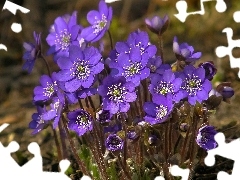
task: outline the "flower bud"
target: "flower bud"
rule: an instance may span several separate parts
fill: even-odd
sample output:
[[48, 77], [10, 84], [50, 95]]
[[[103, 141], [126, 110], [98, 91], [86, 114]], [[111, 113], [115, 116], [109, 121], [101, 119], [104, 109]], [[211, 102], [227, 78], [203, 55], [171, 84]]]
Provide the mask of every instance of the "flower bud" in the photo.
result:
[[224, 82], [220, 84], [216, 87], [216, 91], [220, 94], [221, 94], [223, 98], [223, 102], [224, 101], [229, 103], [230, 102], [230, 98], [234, 95], [234, 91], [232, 87], [230, 85], [232, 84], [229, 82]]
[[199, 67], [201, 67], [205, 69], [205, 77], [209, 80], [211, 81], [216, 73], [217, 71], [216, 67], [215, 67], [213, 62], [211, 61], [210, 61], [203, 63], [199, 64]]
[[158, 140], [157, 136], [153, 135], [150, 135], [148, 139], [148, 142], [150, 146], [154, 146], [158, 145], [159, 139]]
[[155, 16], [151, 19], [145, 19], [145, 22], [149, 30], [158, 35], [162, 35], [167, 29], [169, 24], [169, 18], [166, 14], [162, 20], [159, 16]]
[[231, 98], [234, 94], [234, 90], [230, 87], [225, 86], [224, 88], [223, 86], [222, 95], [224, 98]]
[[138, 142], [136, 141], [140, 138], [139, 133], [138, 133], [135, 131], [132, 130], [127, 133], [127, 137], [130, 141], [131, 142], [133, 143]]
[[106, 110], [101, 110], [96, 113], [96, 118], [98, 122], [102, 125], [108, 125], [108, 124], [111, 120], [112, 114], [110, 114], [110, 111]]
[[179, 127], [180, 131], [185, 132], [189, 129], [189, 125], [186, 123], [181, 123]]

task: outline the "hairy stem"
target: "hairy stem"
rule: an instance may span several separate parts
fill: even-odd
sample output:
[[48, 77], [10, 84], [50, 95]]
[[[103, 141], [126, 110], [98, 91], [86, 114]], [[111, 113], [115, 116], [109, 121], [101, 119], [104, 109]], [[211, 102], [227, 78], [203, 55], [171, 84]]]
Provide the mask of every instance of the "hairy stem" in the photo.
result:
[[[119, 154], [118, 157], [118, 161], [120, 165], [120, 166], [122, 169], [125, 177], [129, 180], [131, 180], [131, 177], [129, 173], [126, 168], [126, 167], [123, 163], [121, 158]], [[125, 178], [124, 177], [124, 179], [125, 179]]]
[[67, 148], [65, 138], [66, 140], [66, 133], [64, 132], [62, 120], [60, 120], [59, 124], [59, 128], [61, 140], [62, 149], [63, 155], [63, 159], [64, 159], [68, 158]]
[[85, 165], [84, 164], [79, 157], [75, 146], [73, 141], [71, 137], [70, 136], [68, 128], [66, 122], [66, 120], [63, 115], [63, 126], [67, 136], [68, 140], [70, 144], [71, 149], [73, 153], [75, 160], [76, 160], [79, 167], [83, 174], [87, 175], [92, 178], [92, 177], [91, 173], [88, 172]]
[[50, 67], [47, 61], [44, 57], [42, 53], [40, 57], [44, 60], [44, 61], [47, 68], [48, 74], [50, 76], [51, 76], [51, 72]]
[[62, 154], [61, 150], [60, 145], [57, 134], [56, 129], [53, 128], [53, 126], [51, 126], [53, 131], [55, 144], [56, 144], [57, 150], [58, 154], [57, 152], [58, 156], [58, 160], [60, 161], [64, 158], [62, 158]]
[[113, 42], [112, 37], [110, 31], [111, 30], [106, 31], [108, 32], [108, 34], [110, 41], [111, 50], [113, 50]]
[[163, 40], [162, 35], [158, 35], [159, 43], [159, 50], [162, 61], [163, 65], [164, 63], [163, 50]]

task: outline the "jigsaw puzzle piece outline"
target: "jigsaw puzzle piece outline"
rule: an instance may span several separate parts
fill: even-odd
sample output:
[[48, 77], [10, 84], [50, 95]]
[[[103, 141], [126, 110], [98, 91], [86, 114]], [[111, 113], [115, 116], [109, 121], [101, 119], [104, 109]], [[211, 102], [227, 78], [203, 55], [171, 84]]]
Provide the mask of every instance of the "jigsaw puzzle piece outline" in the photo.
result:
[[[233, 36], [233, 32], [232, 28], [228, 27], [222, 30], [223, 33], [226, 33], [228, 44], [228, 46], [218, 46], [215, 51], [216, 55], [221, 58], [228, 55], [229, 57], [230, 63], [230, 67], [233, 68], [240, 68], [240, 58], [235, 58], [232, 53], [232, 50], [237, 47], [240, 47], [240, 39], [233, 40], [232, 38]], [[240, 70], [238, 73], [238, 77], [240, 78]]]
[[[4, 10], [8, 10], [10, 12], [14, 15], [16, 15], [17, 10], [18, 10], [23, 13], [25, 14], [30, 12], [30, 10], [24, 7], [23, 7], [11, 2], [11, 1], [6, 0], [2, 9], [2, 11]], [[16, 33], [18, 33], [22, 31], [22, 25], [18, 23], [14, 22], [13, 22], [11, 26], [11, 30]], [[6, 46], [6, 45], [0, 43], [0, 50], [4, 50], [6, 51], [8, 50]]]
[[176, 3], [176, 9], [178, 10], [178, 14], [174, 14], [174, 16], [180, 20], [181, 22], [185, 22], [186, 18], [190, 15], [194, 15], [197, 14], [201, 15], [205, 14], [204, 2], [212, 1], [216, 1], [215, 9], [220, 13], [225, 12], [227, 8], [226, 3], [225, 4], [224, 0], [200, 0], [200, 5], [201, 7], [199, 11], [189, 12], [187, 12], [188, 6], [186, 1], [185, 0], [181, 0], [177, 2]]
[[215, 163], [215, 155], [218, 155], [228, 159], [230, 159], [234, 161], [232, 172], [231, 176], [227, 173], [223, 171], [218, 172], [217, 178], [219, 179], [217, 180], [222, 180], [229, 179], [227, 180], [235, 179], [233, 180], [239, 179], [240, 173], [239, 169], [240, 165], [240, 158], [239, 154], [240, 146], [240, 138], [234, 140], [228, 143], [225, 142], [225, 137], [223, 133], [220, 132], [215, 135], [215, 140], [218, 144], [219, 145], [215, 148], [207, 151], [208, 155], [205, 157], [204, 161], [207, 166], [213, 166]]
[[[169, 168], [169, 172], [170, 172], [172, 176], [181, 176], [181, 180], [188, 180], [189, 175], [190, 171], [188, 168], [184, 169], [181, 168], [177, 165], [171, 165]], [[161, 176], [156, 176], [154, 180], [165, 180], [165, 178]]]

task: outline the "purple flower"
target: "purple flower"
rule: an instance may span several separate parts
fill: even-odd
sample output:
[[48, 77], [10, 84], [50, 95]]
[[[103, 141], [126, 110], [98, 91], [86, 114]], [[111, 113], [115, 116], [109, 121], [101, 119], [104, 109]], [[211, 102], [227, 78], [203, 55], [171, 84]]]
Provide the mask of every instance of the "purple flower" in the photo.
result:
[[197, 68], [197, 69], [193, 66], [191, 65], [189, 65], [185, 67], [183, 72], [178, 74], [180, 78], [182, 78], [183, 83], [182, 81], [181, 89], [184, 97], [188, 97], [188, 101], [191, 105], [195, 105], [197, 100], [200, 103], [208, 98], [208, 94], [209, 92], [212, 88], [211, 82], [207, 79], [205, 77], [205, 70], [202, 68]]
[[118, 135], [114, 134], [110, 134], [107, 138], [105, 142], [106, 149], [110, 151], [117, 151], [122, 150], [124, 142], [123, 141]]
[[169, 18], [166, 14], [162, 20], [159, 16], [155, 16], [151, 19], [145, 19], [145, 23], [147, 26], [149, 30], [158, 35], [162, 35], [166, 30], [169, 24]]
[[144, 118], [146, 122], [150, 123], [152, 125], [161, 123], [166, 121], [172, 111], [173, 107], [173, 104], [171, 99], [163, 96], [153, 96], [152, 100], [154, 101], [152, 102], [145, 102], [143, 106], [144, 111], [148, 114], [144, 117]]
[[56, 18], [54, 22], [54, 25], [46, 39], [47, 43], [51, 46], [48, 52], [48, 54], [53, 54], [54, 52], [54, 58], [55, 62], [60, 56], [68, 57], [68, 52], [70, 45], [78, 45], [79, 47], [79, 41], [78, 43], [77, 38], [81, 29], [81, 26], [77, 25], [77, 13], [75, 10], [70, 17], [65, 15], [66, 16]]
[[117, 56], [121, 54], [121, 53], [126, 54], [130, 53], [132, 48], [138, 48], [141, 54], [143, 59], [148, 59], [154, 56], [155, 56], [157, 49], [155, 45], [151, 45], [151, 44], [149, 41], [149, 37], [146, 31], [135, 31], [131, 33], [130, 34], [126, 42], [117, 42], [115, 47], [116, 49]]
[[77, 91], [80, 87], [87, 88], [88, 88], [92, 85], [94, 81], [95, 75], [101, 72], [104, 68], [104, 64], [100, 61], [102, 57], [101, 55], [96, 48], [92, 47], [89, 47], [83, 50], [81, 50], [81, 48], [77, 46], [71, 46], [69, 49], [69, 57], [60, 57], [58, 60], [58, 65], [61, 69], [61, 71], [57, 73], [57, 79], [62, 82], [65, 82], [64, 87], [65, 85], [65, 90], [68, 92], [73, 92]]
[[155, 56], [151, 58], [148, 61], [147, 66], [150, 70], [150, 76], [149, 76], [150, 78], [156, 74], [163, 75], [163, 74], [165, 71], [166, 70], [171, 69], [171, 66], [168, 64], [162, 64], [162, 60], [160, 56]]
[[110, 7], [108, 8], [106, 3], [102, 0], [100, 0], [99, 5], [99, 11], [94, 10], [90, 11], [87, 15], [87, 19], [91, 26], [83, 29], [81, 33], [81, 37], [87, 41], [90, 42], [95, 42], [102, 38], [107, 30], [109, 29], [110, 24], [112, 17], [112, 8]]
[[50, 105], [51, 109], [48, 111], [42, 114], [42, 119], [44, 119], [46, 121], [53, 120], [53, 128], [55, 129], [58, 125], [61, 115], [63, 108], [65, 104], [64, 102], [63, 95], [61, 96], [63, 97], [58, 98], [60, 97], [54, 97], [51, 104]]
[[132, 48], [129, 54], [121, 53], [118, 57], [118, 58], [117, 62], [110, 62], [109, 66], [112, 68], [116, 69], [114, 70], [112, 70], [111, 74], [114, 76], [124, 76], [126, 79], [126, 81], [130, 81], [133, 82], [137, 87], [140, 83], [140, 81], [146, 78], [150, 75], [150, 69], [146, 67], [148, 60], [146, 57], [142, 56], [140, 50], [137, 48]]
[[109, 124], [109, 125], [104, 127], [103, 131], [105, 132], [103, 133], [116, 133], [122, 130], [122, 124], [121, 123], [117, 123], [115, 124], [111, 125], [113, 124]]
[[37, 34], [34, 30], [33, 34], [35, 42], [34, 44], [32, 43], [28, 43], [24, 42], [23, 45], [26, 51], [23, 56], [23, 58], [25, 61], [25, 62], [22, 68], [28, 71], [28, 73], [31, 73], [34, 65], [37, 58], [41, 56], [41, 33]]
[[183, 43], [179, 45], [178, 42], [177, 38], [175, 35], [173, 42], [173, 51], [175, 54], [177, 59], [181, 61], [185, 61], [189, 63], [193, 63], [197, 60], [201, 58], [202, 53], [200, 52], [195, 52], [193, 47], [187, 44], [188, 43]]
[[57, 90], [58, 92], [58, 87], [55, 75], [57, 74], [53, 73], [52, 76], [52, 78], [47, 75], [42, 75], [40, 78], [40, 83], [41, 85], [34, 88], [34, 102], [41, 101], [45, 102], [46, 101], [50, 100], [55, 94], [56, 96]]
[[151, 84], [149, 86], [149, 90], [153, 96], [170, 96], [170, 99], [171, 97], [173, 101], [178, 102], [182, 99], [183, 95], [181, 91], [179, 91], [180, 88], [182, 83], [182, 79], [180, 78], [176, 78], [174, 74], [171, 69], [164, 71], [163, 75], [156, 74], [152, 76], [151, 80]]
[[33, 129], [33, 130], [32, 134], [36, 134], [38, 133], [48, 126], [49, 122], [43, 119], [43, 114], [46, 113], [46, 109], [45, 107], [37, 106], [37, 113], [34, 113], [32, 116], [32, 120], [29, 124], [29, 128], [32, 129]]
[[108, 66], [111, 61], [116, 62], [117, 62], [117, 58], [119, 54], [116, 50], [117, 49], [112, 49], [114, 50], [111, 50], [109, 54], [109, 59], [108, 57], [105, 61], [105, 65], [106, 63]]
[[99, 86], [98, 91], [99, 95], [103, 97], [103, 109], [105, 110], [109, 110], [111, 114], [115, 114], [118, 112], [126, 112], [129, 110], [130, 106], [129, 102], [131, 102], [135, 101], [137, 97], [135, 91], [134, 93], [135, 88], [134, 84], [131, 82], [126, 82], [126, 80], [123, 76], [117, 77], [107, 76], [103, 81], [102, 85]]
[[216, 67], [215, 67], [213, 62], [211, 61], [207, 61], [209, 62], [206, 62], [199, 64], [199, 68], [200, 67], [205, 69], [205, 73], [207, 73], [205, 75], [207, 79], [211, 81], [216, 73], [217, 71]]
[[91, 96], [97, 94], [97, 89], [95, 88], [86, 88], [82, 89], [78, 91], [77, 90], [77, 94], [78, 98], [83, 99], [89, 96]]
[[82, 109], [77, 109], [79, 110], [72, 111], [67, 114], [67, 116], [69, 120], [68, 126], [70, 130], [74, 131], [80, 136], [81, 136], [87, 132], [92, 130], [93, 128], [93, 119], [90, 114], [86, 111]]
[[197, 144], [202, 148], [206, 150], [214, 149], [217, 145], [216, 141], [215, 141], [214, 137], [217, 133], [217, 132], [213, 126], [210, 126], [206, 125], [202, 127], [198, 130], [198, 134], [196, 140]]
[[110, 122], [113, 115], [111, 114], [109, 110], [99, 110], [96, 114], [96, 119], [100, 124], [104, 125]]

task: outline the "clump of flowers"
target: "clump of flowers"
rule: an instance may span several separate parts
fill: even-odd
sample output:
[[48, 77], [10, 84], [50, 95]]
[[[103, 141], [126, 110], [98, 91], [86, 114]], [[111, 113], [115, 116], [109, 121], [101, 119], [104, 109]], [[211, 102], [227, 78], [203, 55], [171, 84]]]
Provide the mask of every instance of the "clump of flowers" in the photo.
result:
[[[169, 17], [165, 16], [162, 20], [159, 16], [144, 20], [148, 29], [158, 37], [160, 47], [150, 43], [148, 32], [139, 29], [129, 34], [127, 39], [115, 43], [107, 57], [102, 55], [102, 51], [95, 47], [107, 32], [112, 42], [109, 29], [112, 18], [112, 9], [104, 1], [100, 0], [99, 9], [90, 11], [86, 17], [91, 26], [85, 27], [77, 23], [77, 12], [67, 15], [57, 17], [46, 38], [47, 43], [51, 46], [47, 54], [53, 54], [53, 59], [59, 68], [58, 72], [52, 72], [47, 63], [47, 74], [40, 76], [40, 84], [34, 88], [33, 102], [36, 106], [37, 112], [32, 115], [32, 120], [29, 124], [33, 134], [39, 133], [51, 125], [54, 132], [55, 141], [61, 140], [57, 145], [58, 152], [72, 152], [79, 169], [84, 174], [97, 179], [139, 179], [143, 176], [152, 179], [162, 173], [166, 179], [170, 179], [169, 168], [172, 158], [179, 154], [178, 165], [192, 167], [193, 162], [196, 162], [198, 149], [210, 150], [216, 147], [214, 136], [217, 132], [214, 127], [209, 124], [209, 116], [219, 105], [223, 101], [229, 102], [234, 93], [229, 83], [220, 83], [215, 90], [211, 82], [217, 71], [213, 61], [197, 64], [202, 54], [186, 43], [179, 44], [175, 36], [173, 43], [173, 52], [176, 57], [176, 62], [172, 64], [165, 63], [163, 55], [162, 36], [166, 32], [169, 22]], [[45, 59], [41, 50], [41, 36], [34, 33], [36, 44], [24, 43], [26, 51], [24, 57], [26, 61], [23, 68], [31, 72], [36, 58]], [[67, 147], [73, 151], [66, 151]]]

